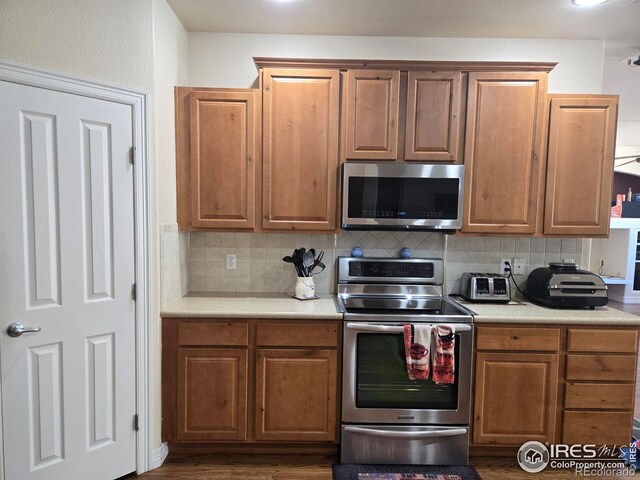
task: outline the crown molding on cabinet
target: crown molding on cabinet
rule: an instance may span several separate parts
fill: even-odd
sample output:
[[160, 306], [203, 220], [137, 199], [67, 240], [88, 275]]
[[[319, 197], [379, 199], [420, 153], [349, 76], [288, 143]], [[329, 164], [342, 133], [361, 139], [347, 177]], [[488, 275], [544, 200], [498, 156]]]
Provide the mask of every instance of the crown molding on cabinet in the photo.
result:
[[252, 57], [257, 68], [334, 68], [347, 70], [352, 69], [384, 69], [415, 70], [444, 71], [457, 70], [469, 72], [476, 71], [490, 71], [494, 72], [507, 71], [549, 72], [558, 64], [554, 62], [510, 62], [480, 61], [424, 61], [402, 60], [377, 60], [355, 59], [312, 59], [268, 57]]

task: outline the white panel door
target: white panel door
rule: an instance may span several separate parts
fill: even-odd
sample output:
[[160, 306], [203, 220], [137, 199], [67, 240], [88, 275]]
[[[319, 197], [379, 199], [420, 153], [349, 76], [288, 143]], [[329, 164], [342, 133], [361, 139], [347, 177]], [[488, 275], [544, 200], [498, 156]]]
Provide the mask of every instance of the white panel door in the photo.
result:
[[[6, 480], [38, 480], [113, 479], [135, 470], [135, 314], [131, 288], [135, 278], [134, 239], [133, 170], [129, 157], [133, 139], [131, 106], [0, 81], [0, 331], [3, 437]], [[42, 331], [10, 337], [6, 329], [13, 321], [28, 327], [39, 327]]]

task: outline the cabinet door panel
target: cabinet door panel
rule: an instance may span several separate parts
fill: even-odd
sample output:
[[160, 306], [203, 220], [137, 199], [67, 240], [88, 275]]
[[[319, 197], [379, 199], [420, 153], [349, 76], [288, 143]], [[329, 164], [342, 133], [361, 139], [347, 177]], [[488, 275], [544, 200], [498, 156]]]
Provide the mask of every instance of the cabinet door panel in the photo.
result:
[[474, 439], [475, 443], [518, 445], [530, 440], [554, 442], [557, 417], [559, 362], [559, 354], [481, 353], [476, 353], [476, 375], [474, 415]]
[[613, 353], [636, 353], [638, 346], [638, 330], [618, 330], [578, 328], [568, 328], [568, 338], [567, 351], [574, 352], [590, 352]]
[[341, 326], [340, 324], [332, 323], [321, 324], [317, 323], [296, 324], [291, 322], [279, 324], [258, 324], [256, 328], [256, 345], [269, 347], [282, 346], [305, 347], [337, 347], [339, 342], [339, 335], [338, 330]]
[[636, 355], [590, 355], [568, 354], [566, 366], [566, 380], [573, 380], [614, 381], [633, 381], [636, 375]]
[[396, 70], [348, 70], [347, 75], [347, 103], [345, 111], [346, 119], [346, 158], [351, 159], [368, 159], [395, 160], [397, 156], [400, 72]]
[[564, 411], [562, 443], [571, 445], [576, 444], [615, 445], [627, 445], [631, 439], [633, 416], [632, 412], [572, 411]]
[[615, 147], [617, 114], [617, 96], [591, 96], [578, 98], [574, 97], [553, 96], [551, 104], [547, 175], [546, 184], [544, 227], [544, 234], [565, 234], [591, 236], [607, 236], [609, 229], [610, 203]]
[[459, 134], [461, 118], [461, 72], [408, 72], [405, 159], [421, 161], [442, 161], [453, 162], [462, 159], [458, 158], [459, 147]]
[[469, 74], [465, 152], [465, 195], [463, 225], [462, 230], [466, 232], [499, 233], [534, 233], [536, 229], [536, 216], [542, 170], [540, 158], [547, 78], [546, 73], [493, 73], [475, 72]]
[[336, 230], [336, 196], [338, 165], [339, 72], [328, 70], [286, 70], [264, 69], [263, 77], [264, 103], [263, 107], [264, 125], [263, 158], [263, 229], [311, 230]]
[[258, 349], [256, 357], [257, 366], [256, 375], [256, 439], [276, 441], [336, 441], [337, 379], [337, 350], [310, 350]]
[[177, 341], [179, 346], [201, 346], [205, 345], [220, 346], [247, 346], [249, 341], [249, 326], [247, 323], [237, 322], [226, 323], [220, 322], [196, 322], [182, 321], [178, 327], [178, 334]]
[[177, 441], [210, 441], [247, 440], [247, 349], [210, 349], [178, 348]]
[[478, 326], [476, 329], [476, 348], [479, 350], [499, 350], [522, 351], [559, 351], [561, 343], [561, 330], [557, 328], [497, 327], [490, 327]]
[[587, 409], [625, 409], [629, 410], [633, 408], [634, 400], [634, 384], [608, 384], [586, 383], [566, 383], [564, 408]]
[[191, 129], [191, 227], [216, 228], [250, 229], [254, 228], [256, 159], [258, 141], [256, 125], [256, 92], [193, 91], [190, 95]]

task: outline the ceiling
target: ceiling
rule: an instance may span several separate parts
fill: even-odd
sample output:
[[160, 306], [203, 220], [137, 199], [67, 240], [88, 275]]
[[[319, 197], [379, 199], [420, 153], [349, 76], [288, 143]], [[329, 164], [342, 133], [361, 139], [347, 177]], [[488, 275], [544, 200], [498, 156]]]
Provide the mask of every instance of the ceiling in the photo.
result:
[[640, 54], [640, 0], [610, 0], [604, 4], [589, 8], [579, 8], [572, 5], [570, 0], [287, 0], [167, 0], [186, 29], [193, 32], [208, 32], [372, 36], [429, 37], [551, 38], [564, 39], [602, 39], [636, 49]]

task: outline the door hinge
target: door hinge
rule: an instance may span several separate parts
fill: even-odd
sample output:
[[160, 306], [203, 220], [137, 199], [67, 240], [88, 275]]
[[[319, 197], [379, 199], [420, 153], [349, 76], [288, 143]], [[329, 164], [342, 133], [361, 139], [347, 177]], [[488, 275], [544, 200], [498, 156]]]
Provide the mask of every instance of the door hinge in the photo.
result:
[[135, 283], [132, 284], [131, 292], [131, 296], [134, 301], [137, 299], [137, 284]]
[[135, 431], [139, 431], [139, 415], [135, 413], [133, 423], [134, 429]]
[[136, 165], [135, 164], [136, 157], [135, 159], [136, 148], [132, 146], [130, 149], [130, 162], [132, 165]]

